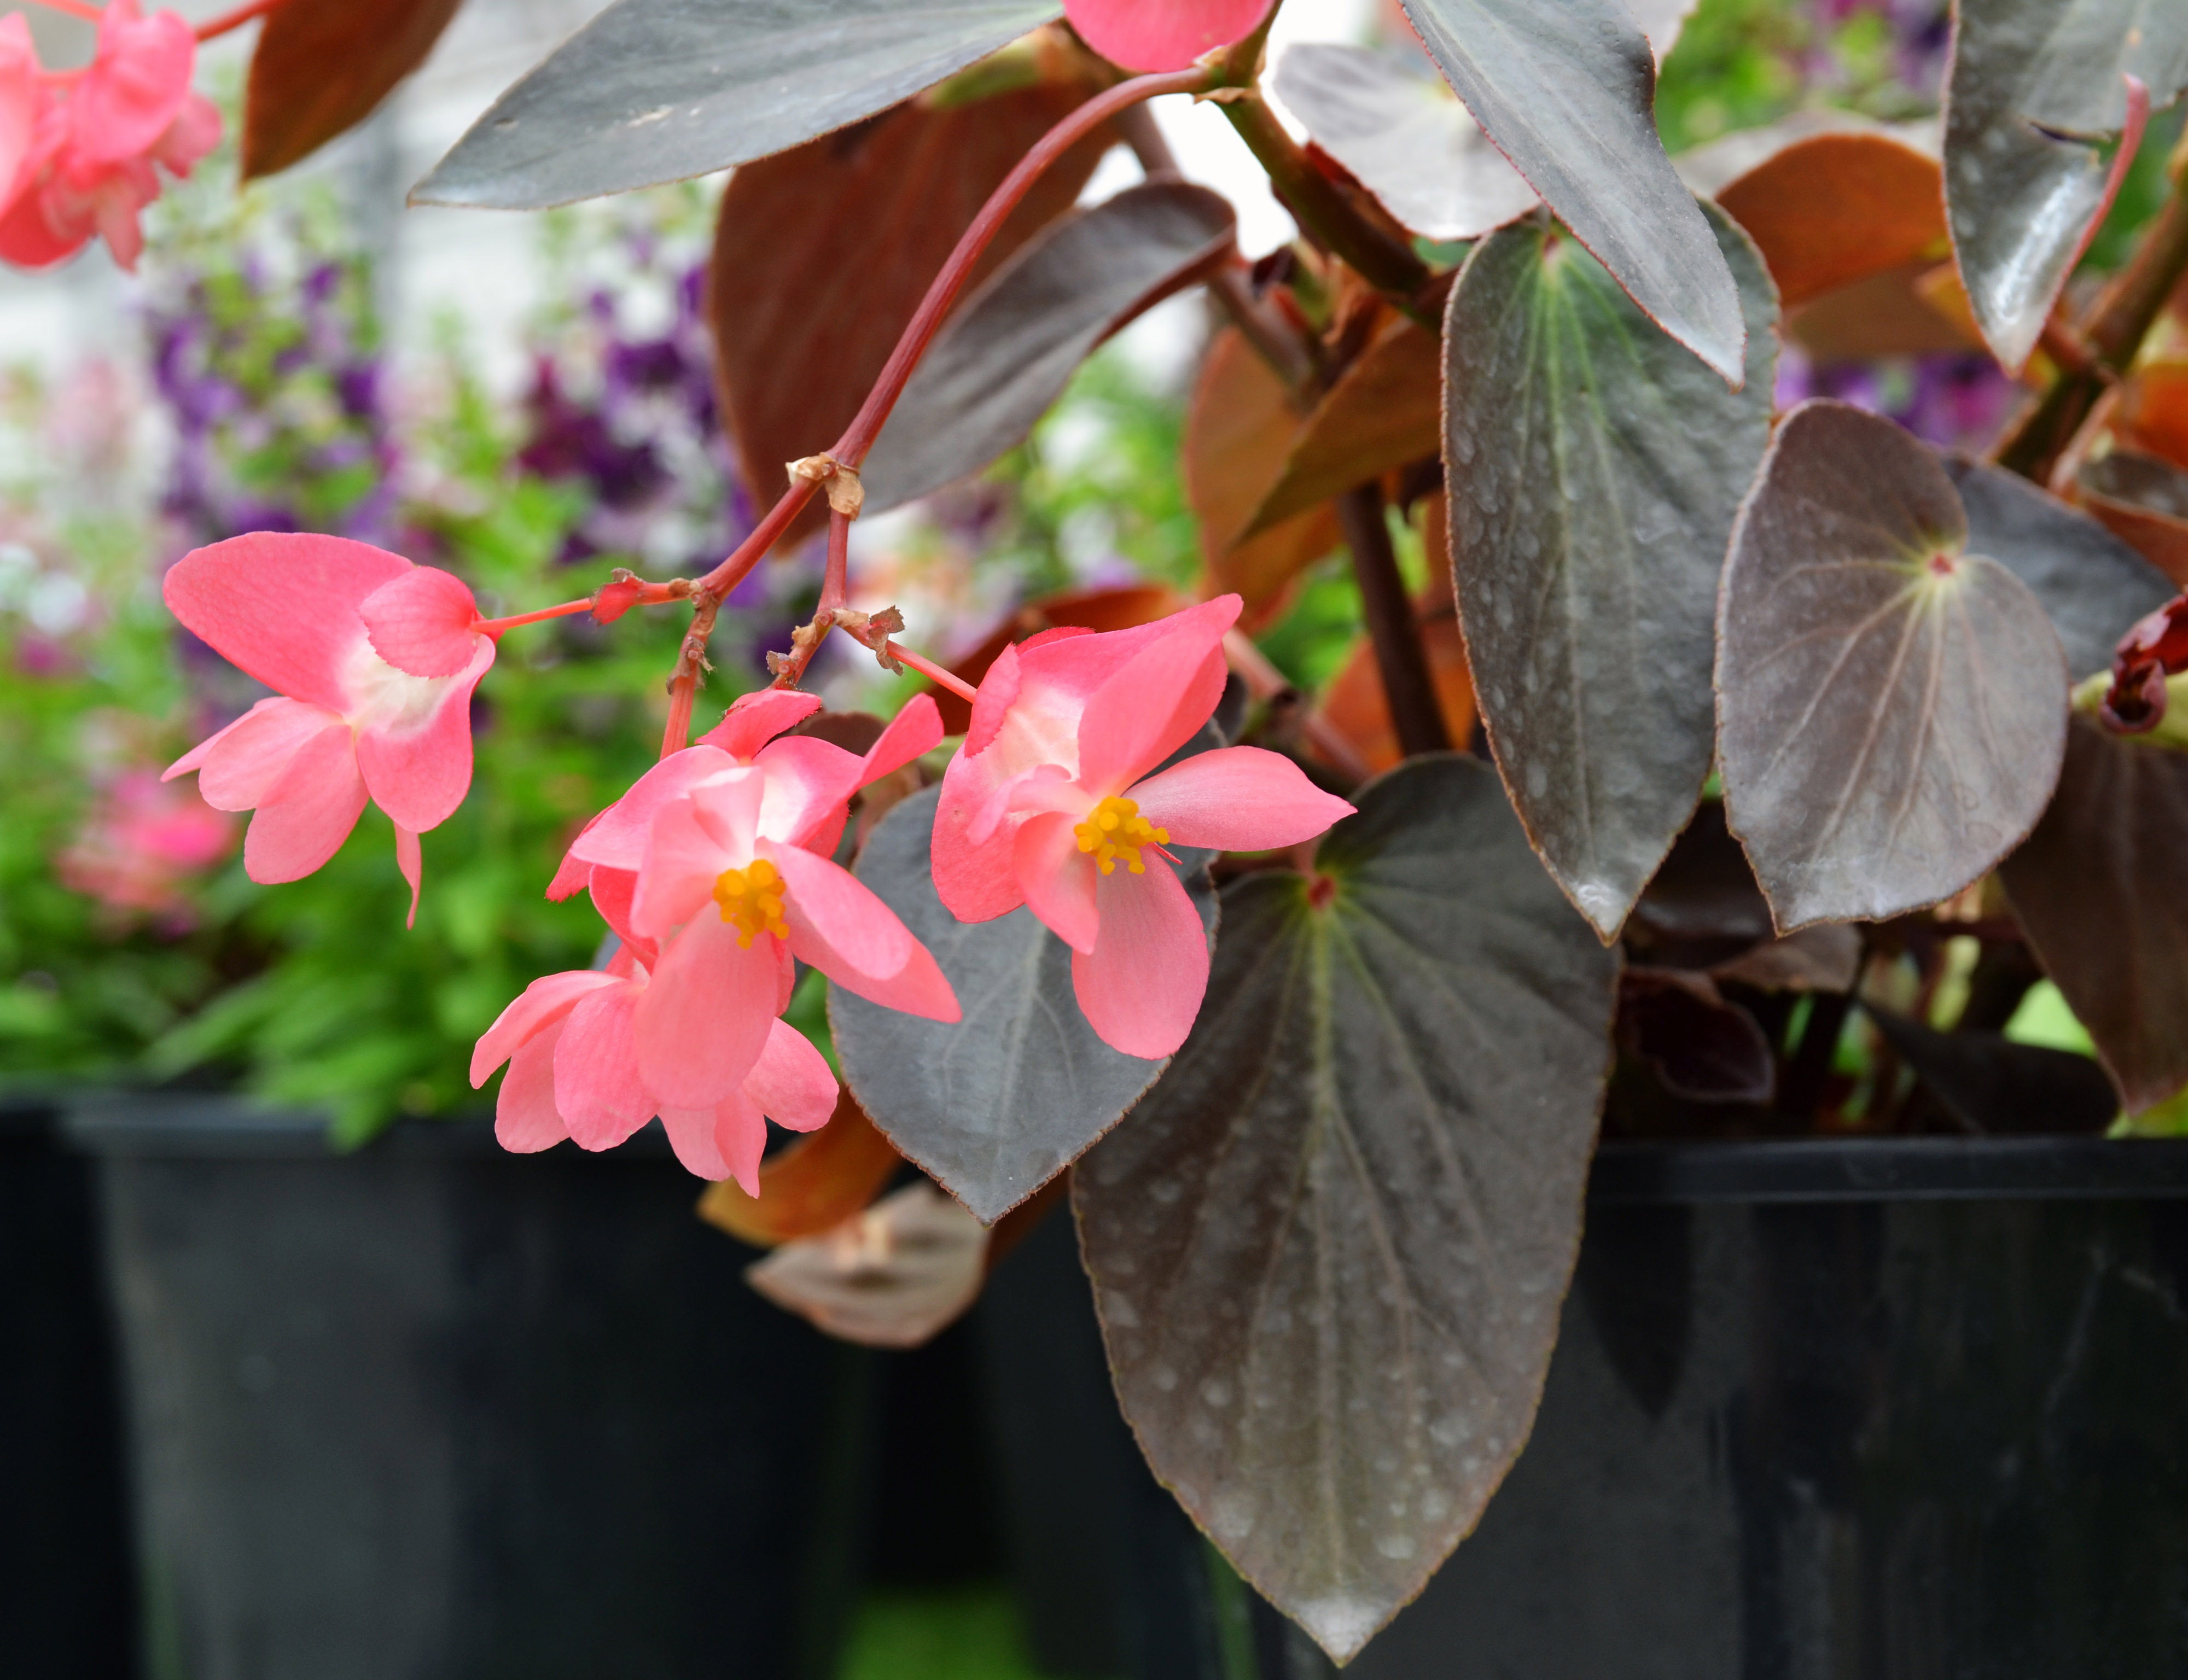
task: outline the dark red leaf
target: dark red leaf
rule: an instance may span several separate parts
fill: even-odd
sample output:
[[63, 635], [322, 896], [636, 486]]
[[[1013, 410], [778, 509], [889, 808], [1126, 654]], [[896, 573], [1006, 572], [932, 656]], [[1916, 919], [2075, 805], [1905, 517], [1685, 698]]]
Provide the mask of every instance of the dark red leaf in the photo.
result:
[[251, 61], [245, 97], [242, 173], [246, 181], [284, 170], [369, 116], [395, 86], [426, 58], [459, 8], [458, 0], [284, 0], [265, 20]]

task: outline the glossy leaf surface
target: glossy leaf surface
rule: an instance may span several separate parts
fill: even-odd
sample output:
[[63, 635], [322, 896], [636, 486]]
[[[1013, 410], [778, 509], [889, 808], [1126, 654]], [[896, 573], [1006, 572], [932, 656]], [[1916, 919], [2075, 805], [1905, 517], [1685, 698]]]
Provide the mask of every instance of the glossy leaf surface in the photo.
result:
[[1172, 181], [1135, 186], [1090, 209], [1070, 212], [1040, 231], [959, 308], [928, 349], [882, 432], [863, 471], [867, 511], [880, 511], [925, 494], [982, 468], [1024, 439], [1089, 353], [1110, 334], [1230, 257], [1235, 247], [1236, 217], [1227, 200], [1204, 188]]
[[2176, 592], [2168, 578], [2095, 521], [2014, 473], [1962, 456], [1943, 458], [1965, 510], [1969, 550], [1997, 560], [2027, 585], [2044, 607], [2062, 643], [2072, 676], [2082, 678], [2109, 667], [2119, 638], [2138, 621], [2163, 605]]
[[1653, 119], [1655, 73], [1648, 41], [1619, 0], [1571, 0], [1549, 7], [1535, 0], [1402, 0], [1404, 9], [1444, 75], [1486, 132], [1558, 216], [1651, 317], [1730, 383], [1742, 379], [1746, 359], [1741, 298], [1711, 229], [1664, 153]]
[[1163, 1081], [1074, 1174], [1074, 1199], [1119, 1397], [1153, 1469], [1248, 1579], [1340, 1660], [1349, 1658], [1417, 1591], [1478, 1518], [1531, 1428], [1578, 1243], [1582, 1198], [1603, 1089], [1616, 964], [1541, 871], [1489, 769], [1469, 758], [1441, 755], [1414, 760], [1368, 786], [1317, 854], [1334, 892], [1316, 909], [1305, 879], [1288, 871], [1253, 873], [1228, 886], [1207, 1009]]
[[2168, 0], [1961, 0], [1956, 7], [1944, 151], [1946, 194], [1954, 240], [1977, 320], [2002, 363], [2017, 370], [2025, 362], [2106, 199], [2108, 169], [2094, 140], [2119, 133], [2128, 112], [2123, 75], [2134, 74], [2149, 87], [2153, 106], [2164, 106], [2188, 83], [2188, 8]]
[[1515, 806], [1551, 871], [1604, 938], [1612, 937], [1693, 810], [1711, 764], [1714, 719], [1709, 688], [1718, 579], [1734, 517], [1767, 443], [1775, 355], [1772, 289], [1751, 245], [1717, 211], [1711, 211], [1746, 302], [1750, 361], [1745, 388], [1735, 394], [1656, 329], [1588, 255], [1537, 220], [1499, 232], [1477, 246], [1452, 293], [1446, 319], [1446, 472], [1452, 488], [1451, 556], [1481, 713]]
[[841, 1094], [833, 1116], [822, 1129], [770, 1154], [761, 1164], [759, 1196], [751, 1197], [732, 1178], [717, 1182], [701, 1198], [700, 1212], [709, 1222], [747, 1243], [764, 1247], [826, 1232], [867, 1208], [903, 1160], [847, 1091]]
[[2165, 573], [2174, 583], [2188, 585], [2188, 473], [2156, 457], [2121, 450], [2082, 468], [2077, 488], [2085, 505], [2108, 528]]
[[1442, 360], [1435, 337], [1401, 316], [1389, 323], [1311, 412], [1294, 437], [1279, 474], [1248, 522], [1244, 535], [1252, 537], [1390, 471], [1437, 454], [1441, 441]]
[[368, 7], [347, 0], [284, 0], [265, 20], [253, 52], [245, 94], [242, 172], [245, 181], [284, 170], [369, 116], [397, 84], [426, 57], [457, 9], [460, 0], [389, 0]]
[[1246, 539], [1243, 528], [1278, 476], [1305, 416], [1281, 379], [1235, 329], [1225, 328], [1210, 343], [1188, 410], [1181, 463], [1187, 499], [1199, 524], [1202, 550], [1215, 593], [1235, 591], [1243, 597], [1248, 627], [1278, 606], [1296, 573], [1334, 550], [1342, 540], [1333, 510], [1319, 506]]
[[[942, 905], [933, 886], [928, 850], [939, 790], [904, 800], [873, 832], [855, 872], [929, 949], [957, 995], [963, 1019], [946, 1025], [884, 1008], [833, 989], [829, 1011], [845, 1079], [882, 1131], [984, 1223], [993, 1223], [1070, 1164], [1139, 1100], [1167, 1064], [1127, 1056], [1099, 1040], [1080, 1011], [1073, 991], [1069, 950], [1023, 907], [992, 922], [961, 923]], [[1194, 894], [1212, 928], [1215, 898], [1200, 876]]]
[[1809, 402], [1783, 420], [1734, 538], [1719, 614], [1719, 756], [1729, 826], [1741, 838], [1781, 931], [1818, 921], [1882, 919], [1939, 901], [1979, 877], [2026, 836], [2050, 797], [2066, 736], [2067, 666], [2039, 600], [1999, 561], [1966, 552], [1966, 520], [1953, 483], [1932, 454], [1890, 421], [1836, 403]]
[[2089, 719], [2074, 719], [2056, 798], [2026, 844], [2005, 862], [2002, 873], [2007, 895], [2041, 962], [2090, 1035], [2131, 1113], [2143, 1113], [2188, 1085], [2188, 754], [2110, 735]]
[[774, 155], [883, 110], [1059, 14], [1061, 7], [1035, 0], [617, 0], [499, 98], [412, 194], [415, 202], [531, 210], [697, 175]]
[[[1084, 100], [1085, 88], [1069, 83], [1030, 87], [941, 111], [911, 102], [861, 126], [737, 170], [719, 205], [708, 302], [726, 415], [747, 482], [764, 500], [780, 492], [786, 463], [830, 448], [854, 417], [937, 271], [990, 194], [1042, 134]], [[974, 272], [975, 286], [1052, 219], [1069, 211], [1109, 139], [1100, 134], [1076, 148], [1037, 182], [1001, 229]], [[826, 512], [816, 498], [792, 538], [824, 524]]]

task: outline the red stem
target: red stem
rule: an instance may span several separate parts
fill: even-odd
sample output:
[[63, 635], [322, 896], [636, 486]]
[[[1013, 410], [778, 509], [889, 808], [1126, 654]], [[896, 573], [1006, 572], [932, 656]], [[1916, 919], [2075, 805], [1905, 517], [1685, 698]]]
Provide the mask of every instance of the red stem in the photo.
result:
[[[286, 0], [247, 0], [245, 3], [196, 27], [196, 39], [201, 43], [233, 31], [277, 8]], [[42, 3], [52, 3], [52, 0], [42, 0]]]
[[826, 571], [816, 611], [827, 612], [846, 606], [848, 598], [848, 543], [851, 521], [843, 513], [831, 510]]
[[953, 674], [936, 665], [892, 640], [886, 644], [887, 653], [969, 703], [977, 700], [977, 690]]
[[590, 611], [595, 604], [592, 597], [584, 599], [530, 612], [499, 618], [477, 620], [471, 628], [476, 632], [498, 637], [508, 629]]

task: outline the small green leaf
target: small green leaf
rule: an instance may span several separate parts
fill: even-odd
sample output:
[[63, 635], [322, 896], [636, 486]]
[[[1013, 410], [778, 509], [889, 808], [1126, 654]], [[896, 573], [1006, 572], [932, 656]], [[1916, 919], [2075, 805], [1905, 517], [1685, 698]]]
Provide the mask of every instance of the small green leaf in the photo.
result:
[[1452, 295], [1445, 327], [1446, 477], [1451, 489], [1451, 558], [1479, 704], [1514, 803], [1550, 871], [1604, 939], [1613, 938], [1695, 808], [1711, 762], [1715, 719], [1710, 687], [1718, 584], [1734, 519], [1768, 443], [1776, 356], [1774, 290], [1751, 242], [1713, 206], [1706, 213], [1739, 284], [1746, 319], [1746, 384], [1734, 393], [1650, 322], [1597, 262], [1539, 217], [1503, 230], [1478, 245]]
[[1246, 1578], [1341, 1661], [1350, 1658], [1415, 1594], [1474, 1523], [1527, 1438], [1579, 1243], [1582, 1199], [1606, 1072], [1617, 956], [1604, 949], [1541, 870], [1488, 767], [1454, 754], [1413, 760], [1370, 785], [1320, 848], [1315, 882], [1286, 871], [1251, 873], [1224, 890], [1224, 928], [1201, 1021], [1162, 1082], [1074, 1174], [1074, 1199], [1120, 1400], [1154, 1470]]

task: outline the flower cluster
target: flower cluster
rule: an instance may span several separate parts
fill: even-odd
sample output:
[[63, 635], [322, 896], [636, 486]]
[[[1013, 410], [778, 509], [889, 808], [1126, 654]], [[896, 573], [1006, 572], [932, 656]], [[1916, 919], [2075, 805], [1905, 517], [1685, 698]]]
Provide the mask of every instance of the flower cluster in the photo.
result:
[[[498, 1101], [498, 1136], [512, 1150], [614, 1147], [657, 1115], [691, 1170], [755, 1189], [767, 1119], [797, 1130], [824, 1125], [837, 1105], [837, 1083], [820, 1052], [783, 1021], [800, 963], [869, 1001], [942, 1023], [961, 1018], [955, 990], [933, 957], [883, 900], [835, 860], [855, 795], [939, 747], [943, 722], [931, 696], [913, 696], [863, 755], [798, 729], [821, 702], [793, 689], [746, 695], [695, 745], [670, 753], [577, 834], [548, 890], [553, 899], [585, 892], [617, 941], [605, 967], [548, 975], [530, 985], [478, 1040], [471, 1072], [475, 1086], [508, 1063]], [[943, 905], [969, 922], [1024, 906], [1070, 946], [1077, 1001], [1098, 1035], [1119, 1051], [1152, 1060], [1175, 1051], [1197, 1018], [1209, 978], [1209, 943], [1173, 847], [1266, 851], [1308, 841], [1351, 810], [1279, 754], [1238, 746], [1193, 752], [1226, 684], [1223, 640], [1241, 607], [1232, 595], [1125, 631], [1048, 633], [1004, 651], [980, 683], [965, 745], [945, 770], [933, 833], [933, 886]], [[287, 881], [316, 871], [342, 843], [369, 798], [392, 817], [415, 917], [421, 833], [454, 811], [471, 777], [469, 698], [512, 620], [482, 621], [467, 587], [450, 574], [337, 537], [255, 533], [192, 552], [167, 574], [166, 600], [185, 626], [277, 693], [177, 762], [169, 776], [196, 769], [205, 801], [219, 810], [253, 809], [245, 860], [254, 880]]]
[[161, 194], [158, 167], [183, 178], [217, 144], [223, 127], [217, 109], [191, 88], [198, 39], [190, 26], [175, 12], [141, 15], [137, 0], [111, 0], [100, 14], [94, 59], [81, 71], [48, 71], [39, 64], [25, 20], [19, 12], [0, 20], [0, 178], [8, 183], [0, 207], [0, 260], [28, 268], [50, 266], [75, 254], [95, 236], [103, 237], [118, 264], [133, 269], [144, 244], [138, 217]]

